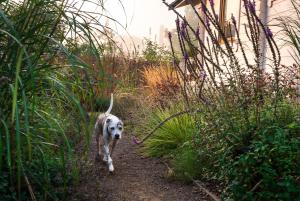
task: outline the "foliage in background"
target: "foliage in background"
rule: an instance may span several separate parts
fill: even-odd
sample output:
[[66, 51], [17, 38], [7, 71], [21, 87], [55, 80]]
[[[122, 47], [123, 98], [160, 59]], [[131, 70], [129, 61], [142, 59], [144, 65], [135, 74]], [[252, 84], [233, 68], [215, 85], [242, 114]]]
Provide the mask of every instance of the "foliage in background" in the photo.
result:
[[[0, 8], [0, 133], [0, 189], [1, 199], [10, 200], [62, 200], [66, 198], [71, 179], [77, 174], [76, 166], [71, 164], [77, 159], [73, 156], [73, 145], [80, 140], [84, 139], [88, 148], [90, 138], [87, 115], [81, 103], [94, 99], [93, 82], [91, 78], [94, 70], [70, 47], [77, 43], [86, 43], [89, 47], [86, 53], [93, 54], [94, 64], [100, 72], [103, 66], [101, 54], [104, 40], [111, 41], [110, 36], [99, 22], [99, 18], [103, 17], [102, 12], [95, 16], [81, 10], [86, 1], [75, 5], [67, 0], [50, 0], [18, 1], [8, 0], [1, 1]], [[96, 1], [93, 5], [103, 12], [103, 1]]]
[[146, 46], [144, 50], [143, 51], [143, 58], [150, 63], [154, 64], [158, 64], [162, 62], [170, 62], [172, 58], [172, 56], [170, 52], [164, 48], [160, 47], [157, 43], [148, 39], [144, 39], [146, 40]]

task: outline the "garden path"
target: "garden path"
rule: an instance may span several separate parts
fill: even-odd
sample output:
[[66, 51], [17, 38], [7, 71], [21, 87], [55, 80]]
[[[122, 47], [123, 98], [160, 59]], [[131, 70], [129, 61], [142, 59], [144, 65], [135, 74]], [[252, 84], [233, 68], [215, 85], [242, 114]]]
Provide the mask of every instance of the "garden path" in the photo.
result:
[[191, 184], [187, 184], [169, 179], [166, 176], [168, 172], [168, 166], [160, 159], [144, 157], [139, 152], [139, 147], [132, 143], [129, 136], [125, 133], [124, 137], [122, 138], [117, 146], [113, 156], [115, 170], [114, 174], [109, 174], [106, 165], [101, 162], [95, 162], [96, 144], [94, 141], [91, 146], [88, 160], [82, 160], [80, 166], [80, 175], [78, 185], [71, 189], [71, 200], [74, 201], [205, 201], [211, 199], [197, 187]]

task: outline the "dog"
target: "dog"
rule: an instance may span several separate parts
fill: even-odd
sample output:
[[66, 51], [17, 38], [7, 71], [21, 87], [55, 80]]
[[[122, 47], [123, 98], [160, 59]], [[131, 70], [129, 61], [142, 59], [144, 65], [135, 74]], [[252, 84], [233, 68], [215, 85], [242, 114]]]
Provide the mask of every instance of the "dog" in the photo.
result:
[[111, 157], [115, 147], [117, 143], [122, 137], [123, 130], [124, 126], [122, 121], [117, 117], [114, 115], [110, 114], [113, 106], [113, 94], [111, 94], [110, 106], [106, 112], [99, 115], [97, 118], [95, 125], [94, 132], [95, 137], [96, 135], [97, 149], [97, 153], [96, 158], [100, 158], [101, 156], [101, 148], [103, 148], [103, 160], [108, 166], [109, 172], [114, 172], [114, 170], [113, 161]]

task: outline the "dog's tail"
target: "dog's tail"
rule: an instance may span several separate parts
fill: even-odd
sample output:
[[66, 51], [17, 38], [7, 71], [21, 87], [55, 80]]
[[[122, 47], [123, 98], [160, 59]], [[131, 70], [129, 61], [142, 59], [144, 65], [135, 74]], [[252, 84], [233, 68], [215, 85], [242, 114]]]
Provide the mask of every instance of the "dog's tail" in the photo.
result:
[[111, 93], [111, 96], [110, 105], [108, 109], [105, 113], [105, 115], [106, 115], [110, 114], [113, 106], [113, 93]]

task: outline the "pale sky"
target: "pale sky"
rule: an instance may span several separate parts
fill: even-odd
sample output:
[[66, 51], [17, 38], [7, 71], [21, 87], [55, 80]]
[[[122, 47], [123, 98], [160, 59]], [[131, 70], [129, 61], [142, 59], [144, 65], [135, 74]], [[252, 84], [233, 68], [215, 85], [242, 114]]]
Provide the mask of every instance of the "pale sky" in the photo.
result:
[[[127, 30], [131, 35], [136, 36], [142, 38], [149, 37], [150, 29], [151, 27], [152, 39], [156, 34], [158, 38], [160, 26], [163, 25], [167, 28], [171, 29], [175, 27], [175, 18], [176, 20], [175, 14], [171, 11], [169, 11], [167, 7], [162, 3], [162, 0], [121, 0], [125, 8], [126, 12], [125, 16], [124, 10], [123, 10], [119, 0], [106, 0], [106, 9], [110, 12], [111, 16], [118, 20], [124, 25], [127, 23]], [[118, 28], [118, 32], [122, 32], [122, 29]], [[126, 21], [126, 14], [128, 19]], [[166, 2], [173, 1], [170, 0]]]

